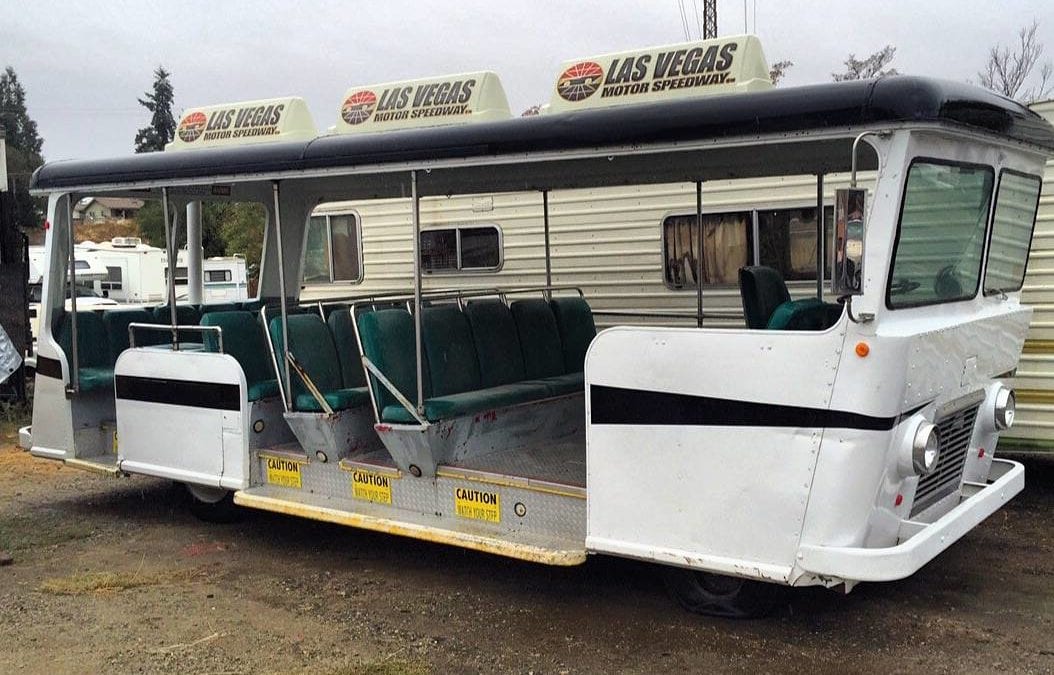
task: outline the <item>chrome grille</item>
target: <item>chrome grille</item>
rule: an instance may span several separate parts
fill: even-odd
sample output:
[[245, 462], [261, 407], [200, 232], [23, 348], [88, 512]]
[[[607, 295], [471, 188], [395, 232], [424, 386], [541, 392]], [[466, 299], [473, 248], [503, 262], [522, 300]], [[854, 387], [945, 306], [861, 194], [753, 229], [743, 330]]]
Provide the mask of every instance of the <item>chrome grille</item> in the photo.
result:
[[910, 514], [912, 517], [959, 489], [978, 411], [978, 406], [971, 406], [936, 422], [940, 441], [940, 453], [937, 466], [931, 473], [921, 478], [918, 485]]

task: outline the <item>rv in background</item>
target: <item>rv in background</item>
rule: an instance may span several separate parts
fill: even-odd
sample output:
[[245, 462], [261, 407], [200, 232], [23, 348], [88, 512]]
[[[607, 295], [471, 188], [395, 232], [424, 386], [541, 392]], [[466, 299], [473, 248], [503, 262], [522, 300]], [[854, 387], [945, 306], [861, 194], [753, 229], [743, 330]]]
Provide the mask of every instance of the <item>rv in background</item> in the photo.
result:
[[[1002, 444], [1016, 449], [1054, 452], [1054, 161], [1048, 161], [1046, 167], [1029, 259], [1022, 295], [1022, 303], [1033, 306], [1033, 316], [1021, 359], [1013, 383], [1017, 396], [1017, 419], [1013, 427], [1002, 439]], [[1032, 105], [1033, 110], [1054, 123], [1054, 99]]]

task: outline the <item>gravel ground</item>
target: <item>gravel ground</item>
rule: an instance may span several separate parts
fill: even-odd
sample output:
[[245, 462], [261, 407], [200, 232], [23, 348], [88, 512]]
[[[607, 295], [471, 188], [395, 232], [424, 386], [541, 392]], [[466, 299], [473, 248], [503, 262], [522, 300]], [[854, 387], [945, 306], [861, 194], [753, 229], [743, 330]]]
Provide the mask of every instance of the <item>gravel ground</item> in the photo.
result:
[[551, 568], [384, 535], [256, 512], [235, 525], [209, 525], [190, 517], [181, 491], [163, 480], [97, 477], [17, 451], [12, 428], [0, 432], [0, 548], [11, 552], [14, 564], [0, 568], [0, 672], [424, 673], [467, 672], [547, 673], [692, 671], [1029, 672], [1054, 672], [1054, 459], [1029, 459], [1027, 491], [908, 581], [861, 585], [848, 596], [820, 589], [792, 590], [771, 617], [755, 621], [732, 621], [686, 615], [665, 594], [653, 567], [628, 561], [600, 557], [574, 569]]

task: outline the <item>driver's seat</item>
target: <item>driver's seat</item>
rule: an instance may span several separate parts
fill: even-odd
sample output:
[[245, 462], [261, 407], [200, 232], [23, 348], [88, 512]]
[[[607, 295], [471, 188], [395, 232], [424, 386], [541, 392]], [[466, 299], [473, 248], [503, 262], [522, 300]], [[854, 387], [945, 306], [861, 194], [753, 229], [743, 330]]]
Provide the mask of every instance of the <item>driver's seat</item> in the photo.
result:
[[777, 308], [790, 300], [790, 295], [785, 282], [777, 270], [766, 266], [746, 266], [739, 270], [738, 276], [745, 320], [749, 329], [765, 329]]

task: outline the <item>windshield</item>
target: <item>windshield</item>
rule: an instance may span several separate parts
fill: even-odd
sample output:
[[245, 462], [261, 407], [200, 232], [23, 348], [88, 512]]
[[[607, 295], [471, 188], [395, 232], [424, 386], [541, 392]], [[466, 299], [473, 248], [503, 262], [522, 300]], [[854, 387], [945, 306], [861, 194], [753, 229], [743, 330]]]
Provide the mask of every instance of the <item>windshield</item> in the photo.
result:
[[976, 294], [980, 274], [987, 220], [994, 180], [992, 168], [973, 165], [960, 165], [929, 160], [913, 162], [908, 174], [887, 298], [887, 306], [893, 309], [956, 301], [971, 298]]
[[1038, 204], [1041, 186], [1041, 178], [1008, 171], [1002, 171], [996, 201], [984, 288], [986, 294], [1017, 291], [1022, 287]]

